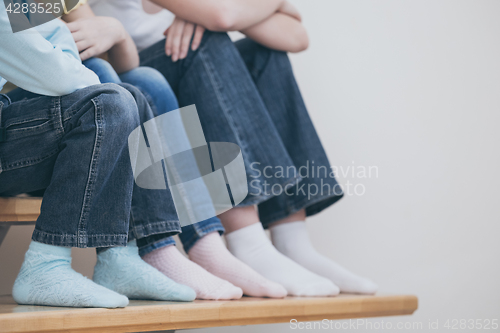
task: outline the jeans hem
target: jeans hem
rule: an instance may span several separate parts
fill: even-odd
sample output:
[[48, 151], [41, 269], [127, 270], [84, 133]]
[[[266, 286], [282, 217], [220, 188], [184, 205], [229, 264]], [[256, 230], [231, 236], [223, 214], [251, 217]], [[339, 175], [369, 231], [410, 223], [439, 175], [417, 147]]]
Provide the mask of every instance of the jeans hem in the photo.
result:
[[181, 232], [181, 227], [179, 221], [161, 221], [163, 222], [142, 223], [130, 228], [128, 236], [130, 240], [138, 239], [139, 238], [143, 238], [157, 234], [168, 233], [172, 235], [177, 234]]
[[203, 237], [211, 233], [216, 232], [217, 232], [222, 236], [224, 232], [224, 230], [223, 226], [219, 223], [213, 223], [213, 224], [205, 226], [205, 227], [198, 229], [196, 229], [196, 234], [194, 234], [188, 239], [184, 239], [181, 232], [180, 236], [183, 246], [185, 252], [188, 253], [190, 250], [196, 243], [199, 240]]
[[126, 235], [101, 234], [91, 235], [82, 236], [63, 234], [48, 233], [35, 229], [32, 236], [32, 240], [38, 242], [50, 245], [66, 247], [74, 247], [83, 248], [102, 247], [126, 246], [128, 240]]
[[139, 255], [142, 257], [150, 253], [155, 250], [165, 247], [173, 245], [175, 246], [176, 244], [175, 240], [171, 237], [169, 237], [163, 239], [144, 246], [139, 247]]
[[289, 206], [285, 209], [283, 209], [272, 215], [268, 215], [264, 218], [261, 217], [261, 222], [264, 228], [265, 229], [269, 228], [270, 224], [293, 214], [305, 208], [307, 217], [312, 216], [318, 213], [332, 205], [342, 198], [345, 195], [343, 194], [333, 194], [325, 196], [321, 196], [313, 200], [312, 200], [306, 198], [299, 202]]
[[[245, 199], [242, 203], [236, 206], [238, 207], [246, 207], [260, 204], [261, 203], [273, 198], [277, 196], [271, 193], [270, 194], [266, 194], [258, 196], [256, 196], [250, 200]], [[278, 184], [279, 183], [273, 184], [273, 186], [277, 184], [280, 186], [284, 188], [289, 185], [294, 185], [302, 181], [302, 177], [298, 176], [296, 177], [290, 178], [286, 181], [283, 183]]]

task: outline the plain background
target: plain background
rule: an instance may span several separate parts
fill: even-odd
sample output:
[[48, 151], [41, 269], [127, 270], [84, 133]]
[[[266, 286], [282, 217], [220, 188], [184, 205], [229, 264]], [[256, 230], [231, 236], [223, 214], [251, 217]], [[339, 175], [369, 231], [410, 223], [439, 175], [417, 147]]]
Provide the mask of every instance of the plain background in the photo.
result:
[[[423, 331], [428, 331], [428, 322], [439, 320], [440, 332], [447, 319], [499, 319], [500, 309], [500, 223], [499, 196], [500, 180], [499, 132], [500, 116], [500, 1], [494, 0], [392, 0], [361, 1], [357, 0], [292, 0], [302, 13], [312, 43], [306, 52], [291, 56], [297, 78], [312, 117], [332, 163], [340, 168], [377, 166], [379, 176], [366, 179], [343, 174], [338, 177], [341, 183], [361, 184], [366, 190], [363, 196], [349, 196], [323, 213], [310, 219], [308, 225], [310, 235], [318, 250], [354, 271], [371, 278], [379, 284], [381, 292], [415, 294], [420, 300], [419, 310], [412, 316], [384, 318], [386, 322], [423, 322]], [[0, 294], [8, 294], [29, 243], [31, 227], [13, 227], [0, 249]], [[290, 324], [205, 329], [198, 332], [289, 332]], [[77, 250], [74, 261], [75, 268], [90, 276], [94, 259], [93, 250]], [[359, 328], [359, 332], [373, 331]]]

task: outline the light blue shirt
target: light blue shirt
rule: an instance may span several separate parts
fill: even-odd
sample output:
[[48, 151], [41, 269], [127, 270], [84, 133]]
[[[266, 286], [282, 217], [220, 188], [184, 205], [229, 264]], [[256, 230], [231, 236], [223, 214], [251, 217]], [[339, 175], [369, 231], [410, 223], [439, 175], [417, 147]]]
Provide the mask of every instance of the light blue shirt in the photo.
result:
[[81, 64], [78, 51], [69, 30], [63, 22], [57, 18], [38, 27], [15, 33], [12, 32], [5, 6], [4, 1], [0, 1], [0, 89], [8, 81], [24, 89], [41, 95], [56, 96], [66, 95], [83, 88], [100, 83], [97, 75]]

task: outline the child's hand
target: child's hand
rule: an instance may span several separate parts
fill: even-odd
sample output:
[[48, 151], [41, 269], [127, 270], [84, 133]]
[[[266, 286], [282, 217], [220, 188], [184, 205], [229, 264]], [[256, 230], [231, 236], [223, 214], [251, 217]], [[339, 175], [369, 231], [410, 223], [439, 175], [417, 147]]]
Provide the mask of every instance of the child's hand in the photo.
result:
[[196, 25], [192, 23], [176, 17], [172, 24], [164, 33], [166, 39], [165, 52], [167, 56], [172, 56], [172, 61], [175, 62], [180, 59], [184, 59], [187, 56], [192, 36], [193, 40], [191, 44], [191, 48], [194, 52], [198, 48], [203, 36], [205, 29], [202, 25]]
[[296, 19], [300, 22], [302, 22], [302, 18], [300, 13], [295, 6], [294, 6], [288, 1], [284, 1], [283, 5], [279, 8], [278, 12], [285, 14], [292, 17]]
[[126, 33], [123, 27], [119, 21], [113, 18], [107, 17], [89, 17], [91, 18], [80, 19], [76, 21], [68, 23], [67, 25], [71, 32], [76, 43], [82, 61], [86, 60], [90, 58], [104, 53], [111, 49], [112, 47], [122, 41], [126, 38]]

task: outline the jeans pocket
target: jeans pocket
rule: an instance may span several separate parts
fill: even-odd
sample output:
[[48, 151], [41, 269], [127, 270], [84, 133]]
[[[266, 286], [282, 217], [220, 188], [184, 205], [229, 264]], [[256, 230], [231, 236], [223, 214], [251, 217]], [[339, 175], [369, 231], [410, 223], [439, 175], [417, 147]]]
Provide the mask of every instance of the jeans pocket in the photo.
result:
[[2, 121], [0, 125], [4, 135], [3, 136], [4, 140], [0, 141], [0, 172], [3, 172], [33, 165], [39, 163], [55, 154], [59, 151], [59, 142], [62, 136], [63, 132], [59, 113], [55, 112], [53, 107], [51, 107], [50, 98], [34, 99], [32, 100], [13, 103], [6, 107], [0, 104], [0, 112]]
[[41, 115], [26, 119], [20, 118], [5, 123], [4, 130], [7, 134], [11, 140], [13, 140], [27, 136], [35, 135], [43, 132], [50, 129], [50, 124], [51, 120], [48, 115]]

